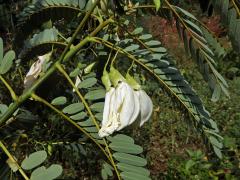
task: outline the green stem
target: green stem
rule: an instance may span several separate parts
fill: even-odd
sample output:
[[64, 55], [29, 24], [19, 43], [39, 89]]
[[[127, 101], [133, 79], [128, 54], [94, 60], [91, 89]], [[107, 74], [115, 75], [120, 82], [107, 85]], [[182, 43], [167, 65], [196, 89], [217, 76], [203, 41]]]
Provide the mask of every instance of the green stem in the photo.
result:
[[58, 61], [62, 62], [65, 57], [66, 54], [71, 46], [73, 42], [76, 38], [77, 36], [84, 26], [86, 22], [91, 15], [93, 11], [97, 5], [100, 1], [101, 0], [96, 0], [95, 2], [90, 9], [85, 15], [81, 22], [75, 31], [67, 46], [65, 48], [63, 52], [60, 57], [60, 60]]
[[9, 91], [13, 100], [16, 101], [17, 101], [18, 98], [14, 91], [7, 81], [4, 79], [2, 75], [0, 75], [0, 79]]
[[[84, 105], [88, 113], [95, 125], [99, 132], [99, 128], [100, 129], [95, 117], [92, 112], [88, 104], [83, 96], [78, 89], [74, 84], [73, 82], [61, 65], [61, 64], [57, 63], [59, 64], [56, 64], [57, 70], [58, 68], [59, 72], [61, 72], [68, 81], [70, 84], [74, 89], [77, 94]], [[109, 148], [105, 138], [103, 138], [104, 143], [107, 151], [110, 158], [110, 161], [113, 166], [119, 180], [120, 179], [121, 179], [120, 175], [113, 159], [112, 154]]]
[[10, 160], [10, 161], [14, 162], [14, 163], [17, 167], [19, 171], [25, 180], [30, 180], [23, 170], [19, 165], [15, 159], [7, 149], [3, 143], [4, 142], [0, 141], [0, 146], [1, 148], [8, 157]]

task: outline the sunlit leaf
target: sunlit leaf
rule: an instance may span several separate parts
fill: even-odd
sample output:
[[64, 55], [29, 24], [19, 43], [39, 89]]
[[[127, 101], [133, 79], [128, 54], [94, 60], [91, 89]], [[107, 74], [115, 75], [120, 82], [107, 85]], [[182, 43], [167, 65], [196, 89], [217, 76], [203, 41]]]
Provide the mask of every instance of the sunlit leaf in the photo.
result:
[[22, 164], [21, 165], [22, 168], [26, 170], [30, 170], [38, 166], [43, 163], [46, 159], [47, 158], [47, 154], [46, 151], [38, 151], [36, 152], [35, 152], [31, 154], [23, 160]]
[[61, 96], [59, 97], [58, 97], [52, 100], [51, 104], [56, 105], [64, 105], [67, 101], [66, 97], [62, 96]]

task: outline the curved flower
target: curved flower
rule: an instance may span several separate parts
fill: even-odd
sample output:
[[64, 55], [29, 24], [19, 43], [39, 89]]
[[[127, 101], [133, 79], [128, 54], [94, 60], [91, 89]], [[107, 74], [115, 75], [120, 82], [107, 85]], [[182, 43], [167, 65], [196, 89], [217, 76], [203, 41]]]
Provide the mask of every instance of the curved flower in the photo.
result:
[[25, 89], [31, 86], [36, 80], [42, 71], [42, 66], [45, 61], [45, 60], [44, 56], [38, 56], [38, 60], [37, 61], [33, 63], [24, 80], [24, 85]]
[[24, 80], [24, 85], [25, 89], [27, 89], [36, 81], [40, 74], [43, 70], [43, 64], [49, 60], [51, 56], [52, 52], [48, 53], [42, 56], [38, 56], [38, 60], [32, 64], [32, 67], [31, 65], [30, 69], [26, 75], [25, 79]]
[[138, 116], [140, 107], [138, 99], [136, 98], [135, 97], [133, 89], [125, 82], [121, 82], [117, 85], [116, 89], [114, 88], [110, 88], [110, 90], [106, 93], [104, 109], [103, 116], [102, 126], [99, 132], [99, 137], [103, 137], [107, 136], [111, 134], [115, 131], [118, 131], [129, 125], [136, 120], [137, 116]]

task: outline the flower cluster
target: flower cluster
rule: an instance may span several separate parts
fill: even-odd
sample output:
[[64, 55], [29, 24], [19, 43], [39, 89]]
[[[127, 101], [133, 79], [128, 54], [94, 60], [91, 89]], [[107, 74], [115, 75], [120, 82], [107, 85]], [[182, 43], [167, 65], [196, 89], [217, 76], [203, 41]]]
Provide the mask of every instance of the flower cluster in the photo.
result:
[[[104, 83], [107, 89], [107, 92], [105, 97], [105, 101], [103, 115], [102, 125], [99, 131], [99, 137], [103, 137], [111, 135], [114, 131], [118, 131], [134, 123], [135, 121], [141, 126], [150, 119], [152, 112], [153, 106], [152, 102], [150, 98], [146, 93], [146, 92], [141, 89], [139, 84], [127, 73], [126, 80], [115, 68], [111, 68], [109, 75], [105, 73], [104, 78], [103, 76], [104, 81], [109, 79], [110, 82]], [[112, 84], [113, 87], [108, 85]]]

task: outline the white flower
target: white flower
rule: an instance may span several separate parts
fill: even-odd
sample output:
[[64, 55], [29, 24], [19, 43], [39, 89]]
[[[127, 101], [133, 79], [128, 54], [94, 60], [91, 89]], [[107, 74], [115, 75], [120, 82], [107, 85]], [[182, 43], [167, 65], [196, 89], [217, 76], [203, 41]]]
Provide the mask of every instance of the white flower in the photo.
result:
[[42, 66], [45, 61], [45, 60], [44, 56], [38, 56], [38, 60], [37, 61], [33, 63], [24, 80], [24, 85], [25, 89], [29, 88], [36, 80], [42, 71]]
[[37, 79], [42, 71], [44, 71], [43, 67], [44, 63], [48, 62], [50, 60], [52, 53], [53, 52], [50, 52], [41, 56], [38, 56], [38, 60], [37, 61], [33, 63], [24, 80], [24, 85], [25, 89], [28, 89]]
[[120, 82], [117, 86], [115, 90], [115, 88], [110, 88], [110, 90], [106, 93], [105, 100], [102, 125], [101, 129], [99, 131], [99, 136], [102, 137], [108, 136], [114, 132], [114, 131], [118, 131], [129, 125], [135, 121], [139, 114], [140, 110], [140, 104], [138, 98], [134, 95], [134, 91], [133, 90], [128, 84], [124, 82]]

